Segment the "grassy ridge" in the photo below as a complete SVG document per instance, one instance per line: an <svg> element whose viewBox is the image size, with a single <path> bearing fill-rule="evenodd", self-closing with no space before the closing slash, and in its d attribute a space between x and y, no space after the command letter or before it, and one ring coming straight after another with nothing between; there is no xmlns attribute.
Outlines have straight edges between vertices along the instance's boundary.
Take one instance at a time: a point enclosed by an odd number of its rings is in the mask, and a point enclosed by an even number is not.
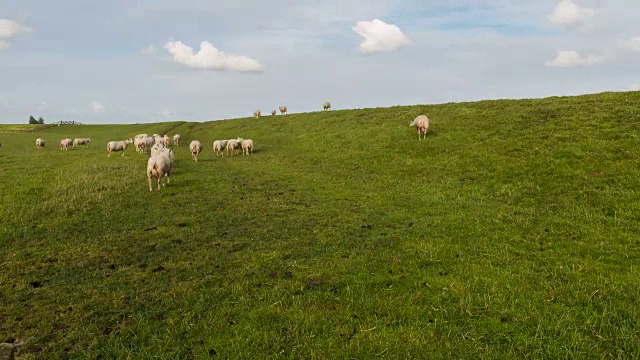
<svg viewBox="0 0 640 360"><path fill-rule="evenodd" d="M640 129L639 92L530 100L496 101L324 112L216 122L94 126L60 126L29 133L0 133L0 337L24 340L18 355L24 358L207 358L213 355L223 358L343 358L587 358L639 356L639 272L640 204L637 138ZM181 133L183 142L176 150L175 180L160 192L149 193L146 183L146 157L129 148L125 157L106 157L105 142L141 133ZM212 140L239 136L255 140L256 152L249 157L216 158L211 149ZM417 141L417 133L406 125L421 112L433 119L426 141ZM92 145L65 153L56 149L60 138L92 136ZM199 164L192 163L186 146L194 138L206 145ZM47 140L47 149L35 150L35 137Z"/></svg>

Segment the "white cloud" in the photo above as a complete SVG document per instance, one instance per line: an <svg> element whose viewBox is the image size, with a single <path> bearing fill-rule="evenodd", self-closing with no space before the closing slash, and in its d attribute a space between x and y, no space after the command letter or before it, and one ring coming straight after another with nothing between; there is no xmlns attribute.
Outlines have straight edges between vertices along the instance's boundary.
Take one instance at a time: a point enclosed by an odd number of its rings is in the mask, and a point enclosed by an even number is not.
<svg viewBox="0 0 640 360"><path fill-rule="evenodd" d="M595 15L596 11L591 8L584 8L575 3L571 0L563 0L558 3L553 13L547 17L548 21L554 24L561 25L570 25L579 23L586 19Z"/></svg>
<svg viewBox="0 0 640 360"><path fill-rule="evenodd" d="M21 34L26 33L32 32L32 29L15 21L7 19L0 19L0 50L4 50L10 46L10 40L17 36Z"/></svg>
<svg viewBox="0 0 640 360"><path fill-rule="evenodd" d="M555 59L546 61L545 65L549 67L572 67L584 65L592 65L600 63L606 60L606 58L602 56L590 55L583 58L577 51L558 51Z"/></svg>
<svg viewBox="0 0 640 360"><path fill-rule="evenodd" d="M640 84L636 83L632 83L630 87L630 91L640 91Z"/></svg>
<svg viewBox="0 0 640 360"><path fill-rule="evenodd" d="M91 104L91 111L95 114L97 114L104 113L106 110L105 106L100 103L96 101L93 101Z"/></svg>
<svg viewBox="0 0 640 360"><path fill-rule="evenodd" d="M141 50L141 53L144 55L148 55L152 56L157 54L158 48L154 45L152 44L148 46Z"/></svg>
<svg viewBox="0 0 640 360"><path fill-rule="evenodd" d="M640 52L640 37L633 37L633 38L626 40L619 41L619 45L622 49L633 52Z"/></svg>
<svg viewBox="0 0 640 360"><path fill-rule="evenodd" d="M375 19L371 21L359 21L356 26L352 27L352 30L365 39L361 44L359 48L362 53L370 53L388 51L392 51L404 46L411 44L411 42L403 33L398 26L386 23L378 19Z"/></svg>
<svg viewBox="0 0 640 360"><path fill-rule="evenodd" d="M200 52L194 53L193 49L179 41L168 41L164 48L173 56L174 61L192 68L211 70L227 70L241 72L262 72L265 68L256 60L245 56L231 55L227 54L214 47L211 43L204 41L200 44Z"/></svg>
<svg viewBox="0 0 640 360"><path fill-rule="evenodd" d="M166 118L170 118L175 117L176 113L167 109L166 109L164 110L163 110L158 113L161 117Z"/></svg>

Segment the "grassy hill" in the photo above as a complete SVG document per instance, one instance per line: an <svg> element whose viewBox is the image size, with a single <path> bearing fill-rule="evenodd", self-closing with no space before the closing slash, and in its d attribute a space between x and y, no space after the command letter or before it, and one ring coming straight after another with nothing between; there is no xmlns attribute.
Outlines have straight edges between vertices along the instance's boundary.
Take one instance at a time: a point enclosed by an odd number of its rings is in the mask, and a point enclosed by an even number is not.
<svg viewBox="0 0 640 360"><path fill-rule="evenodd" d="M164 359L237 358L627 358L640 356L640 149L640 92L524 100L508 100L324 112L199 123L182 122L133 125L64 126L16 132L0 128L0 337L20 343L18 358L160 358ZM148 192L145 173L147 157L129 148L124 156L106 156L106 141L128 138L140 132L182 134L173 181L159 192ZM254 155L216 158L211 148L212 140L237 137L254 139ZM408 122L423 112L433 121L426 140L420 141ZM66 152L56 149L60 138L91 136L91 146ZM206 145L198 164L190 160L187 145L194 138ZM48 147L36 150L35 137L45 138Z"/></svg>

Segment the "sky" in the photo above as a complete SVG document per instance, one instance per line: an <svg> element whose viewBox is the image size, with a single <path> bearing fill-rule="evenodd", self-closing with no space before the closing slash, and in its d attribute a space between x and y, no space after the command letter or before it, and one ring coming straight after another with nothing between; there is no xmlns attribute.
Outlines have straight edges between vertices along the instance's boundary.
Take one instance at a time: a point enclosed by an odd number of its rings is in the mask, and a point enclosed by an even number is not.
<svg viewBox="0 0 640 360"><path fill-rule="evenodd" d="M251 116L258 108L263 114L286 104L290 113L320 111L324 101L330 101L333 110L498 99L530 98L640 89L640 0L448 0L270 0L115 0L96 2L81 0L4 0L0 2L0 123L26 123L31 115L46 121L73 120L88 124L180 121L207 121Z"/></svg>

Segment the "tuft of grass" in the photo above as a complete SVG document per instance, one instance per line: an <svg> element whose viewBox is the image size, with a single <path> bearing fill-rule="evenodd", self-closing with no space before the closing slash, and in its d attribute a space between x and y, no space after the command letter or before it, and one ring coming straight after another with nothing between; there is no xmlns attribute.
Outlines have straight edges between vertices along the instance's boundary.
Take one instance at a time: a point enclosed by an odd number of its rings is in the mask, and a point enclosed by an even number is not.
<svg viewBox="0 0 640 360"><path fill-rule="evenodd" d="M503 100L324 112L198 123L183 122L131 125L66 126L37 128L31 133L3 125L0 131L0 338L20 342L18 358L255 358L257 353L266 358L631 358L639 356L640 315L636 304L640 294L640 179L638 145L640 92L520 100ZM106 157L106 143L142 133L181 133L183 145L174 148L176 163L173 181L160 191L148 192L145 173L147 157L128 147L125 156ZM211 148L214 139L253 138L256 148L252 156L216 157ZM426 140L420 141L408 122L423 112L432 119ZM92 144L65 152L57 150L60 138L92 137ZM195 138L206 146L197 164L192 161L186 145ZM34 148L37 136L48 142L45 149Z"/></svg>

